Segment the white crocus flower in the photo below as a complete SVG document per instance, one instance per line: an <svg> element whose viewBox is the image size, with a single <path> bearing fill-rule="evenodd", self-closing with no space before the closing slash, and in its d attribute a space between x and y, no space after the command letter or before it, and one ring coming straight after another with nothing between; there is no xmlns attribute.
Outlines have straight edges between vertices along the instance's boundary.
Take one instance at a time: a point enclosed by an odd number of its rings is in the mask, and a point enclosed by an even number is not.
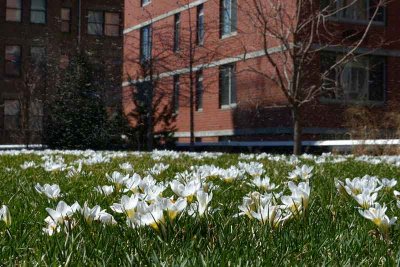
<svg viewBox="0 0 400 267"><path fill-rule="evenodd" d="M313 174L312 172L314 168L313 166L302 165L304 166L300 167L297 166L295 170L289 173L289 177L288 178L292 180L306 180L306 181L312 178Z"/></svg>
<svg viewBox="0 0 400 267"><path fill-rule="evenodd" d="M184 210L187 206L187 200L184 198L178 198L175 202L173 199L163 198L159 200L162 208L163 208L163 210L167 211L169 219L172 220L174 220L178 214Z"/></svg>
<svg viewBox="0 0 400 267"><path fill-rule="evenodd" d="M56 233L59 233L61 231L61 227L49 216L50 217L46 217L45 221L47 224L48 225L44 228L42 228L43 232L47 235L51 236Z"/></svg>
<svg viewBox="0 0 400 267"><path fill-rule="evenodd" d="M302 182L297 185L294 183L290 181L289 183L288 181L288 186L292 193L292 195L290 196L282 196L281 199L282 203L287 206L290 211L295 215L299 213L303 210L307 209L310 195L310 187L308 182Z"/></svg>
<svg viewBox="0 0 400 267"><path fill-rule="evenodd" d="M125 195L121 197L120 203L115 203L111 206L110 207L113 211L119 213L123 213L129 218L131 218L135 216L135 210L138 204L138 197L137 195L133 195L130 197Z"/></svg>
<svg viewBox="0 0 400 267"><path fill-rule="evenodd" d="M274 183L270 183L270 178L266 176L263 180L261 177L257 177L253 179L251 183L257 187L262 189L266 191L268 191L276 189L277 187Z"/></svg>
<svg viewBox="0 0 400 267"><path fill-rule="evenodd" d="M133 171L133 166L128 162L124 162L126 163L119 164L119 167L123 170L129 172L129 171Z"/></svg>
<svg viewBox="0 0 400 267"><path fill-rule="evenodd" d="M199 180L192 180L185 184L185 185L176 180L172 180L174 181L170 182L170 186L173 192L180 197L187 198L188 202L192 202L193 198L197 191L201 189L201 184Z"/></svg>
<svg viewBox="0 0 400 267"><path fill-rule="evenodd" d="M371 207L367 210L359 210L360 215L367 219L371 220L382 232L386 234L391 226L395 224L397 217L394 217L390 219L385 213L386 213L387 208L384 204L383 207L379 204L377 204L373 207Z"/></svg>
<svg viewBox="0 0 400 267"><path fill-rule="evenodd" d="M126 189L125 188L124 192L132 191L133 193L137 193L139 190L139 186L142 180L140 175L135 173L131 176L125 181L125 185Z"/></svg>
<svg viewBox="0 0 400 267"><path fill-rule="evenodd" d="M134 226L134 225L143 226L149 225L150 226L155 230L159 230L159 225L164 224L164 220L163 209L160 204L156 204L148 205L144 202L141 202L138 206L138 211L136 217L132 220L131 221L131 225Z"/></svg>
<svg viewBox="0 0 400 267"><path fill-rule="evenodd" d="M122 187L125 183L129 177L129 175L124 175L119 172L115 171L114 171L111 176L107 174L106 175L108 181L115 184L116 190L117 191L119 192Z"/></svg>
<svg viewBox="0 0 400 267"><path fill-rule="evenodd" d="M397 182L397 180L395 179L391 179L383 178L383 179L379 181L381 185L384 189L389 190L395 186L396 186Z"/></svg>
<svg viewBox="0 0 400 267"><path fill-rule="evenodd" d="M24 170L31 168L36 168L37 166L34 161L25 161L21 166L20 164L21 169L25 169Z"/></svg>
<svg viewBox="0 0 400 267"><path fill-rule="evenodd" d="M57 205L56 209L46 208L46 210L49 214L49 217L57 224L63 224L72 225L69 223L73 215L76 211L81 209L80 205L76 202L72 205L70 206L63 201L60 201Z"/></svg>
<svg viewBox="0 0 400 267"><path fill-rule="evenodd" d="M106 186L98 186L94 188L95 191L99 193L107 196L112 194L114 191L114 186L110 186L104 185Z"/></svg>
<svg viewBox="0 0 400 267"><path fill-rule="evenodd" d="M0 220L4 221L4 223L8 226L12 225L11 224L11 216L8 206L4 205L3 204L0 210Z"/></svg>
<svg viewBox="0 0 400 267"><path fill-rule="evenodd" d="M105 210L101 210L100 206L98 205L94 206L93 208L89 208L87 202L85 202L83 207L81 210L81 212L85 219L87 223L91 223L94 221L99 221L106 224L116 224L116 222L114 219L112 215L108 214Z"/></svg>
<svg viewBox="0 0 400 267"><path fill-rule="evenodd" d="M210 201L211 201L213 196L212 191L211 193L207 193L201 190L199 190L196 195L197 197L198 210L197 210L200 217L201 217L208 211L209 207L208 208Z"/></svg>
<svg viewBox="0 0 400 267"><path fill-rule="evenodd" d="M366 191L362 193L354 197L354 198L357 202L363 209L367 209L374 205L378 195L377 193L371 193L367 191Z"/></svg>
<svg viewBox="0 0 400 267"><path fill-rule="evenodd" d="M61 191L59 185L55 184L52 185L46 184L42 186L38 183L37 183L34 188L38 193L43 194L49 198L52 199L56 199L61 196L60 191Z"/></svg>

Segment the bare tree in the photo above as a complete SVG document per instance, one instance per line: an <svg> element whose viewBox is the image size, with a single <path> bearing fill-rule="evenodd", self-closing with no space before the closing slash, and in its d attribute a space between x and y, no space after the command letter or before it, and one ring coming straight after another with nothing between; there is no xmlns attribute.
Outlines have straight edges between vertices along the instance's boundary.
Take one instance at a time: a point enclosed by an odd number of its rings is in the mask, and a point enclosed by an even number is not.
<svg viewBox="0 0 400 267"><path fill-rule="evenodd" d="M371 48L381 47L384 42L381 36L371 38L373 26L377 19L382 17L383 8L387 5L388 0L380 0L370 1L369 9L360 9L360 2L365 4L365 0L351 0L347 1L331 0L320 1L310 0L283 1L278 0L251 0L241 2L240 10L249 18L251 29L239 29L239 31L255 36L263 51L263 56L269 67L261 69L257 67L249 67L249 70L261 76L270 81L280 90L287 102L287 106L291 111L293 121L294 139L293 154L301 154L301 146L303 123L303 111L305 107L330 91L334 91L338 89L337 81L332 73L337 73L341 67L362 55L358 50L365 45ZM324 62L324 69L318 78L315 72L319 72L318 63L321 51L336 49L341 51L342 56L339 60L329 63ZM362 17L363 23L344 29L339 20L346 16ZM247 53L249 48L243 46ZM333 85L328 88L327 84Z"/></svg>

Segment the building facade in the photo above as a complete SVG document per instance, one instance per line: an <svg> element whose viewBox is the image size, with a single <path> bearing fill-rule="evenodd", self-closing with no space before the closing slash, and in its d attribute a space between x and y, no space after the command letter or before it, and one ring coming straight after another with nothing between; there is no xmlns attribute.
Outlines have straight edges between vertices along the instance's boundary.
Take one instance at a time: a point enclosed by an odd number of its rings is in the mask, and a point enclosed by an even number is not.
<svg viewBox="0 0 400 267"><path fill-rule="evenodd" d="M104 78L109 84L106 94L107 104L111 107L120 104L122 56L123 1L115 0L96 1L68 0L0 0L0 66L0 144L21 143L41 143L42 121L44 111L43 104L47 97L54 93L54 84L62 77L62 73L68 65L70 58L79 50L84 52L95 66L105 68L108 76ZM21 126L26 113L29 113L26 129ZM29 140L24 140L24 130L30 131Z"/></svg>
<svg viewBox="0 0 400 267"><path fill-rule="evenodd" d="M157 89L163 92L165 105L172 106L174 111L173 123L177 130L175 134L179 142L188 143L192 126L197 142L263 141L291 139L293 134L292 125L292 115L285 95L271 80L259 74L266 72L273 67L266 58L266 53L272 55L282 52L277 41L271 37L268 52L263 45L263 39L254 29L254 23L249 16L253 9L245 6L254 1L229 0L204 0L182 1L152 0L125 1L124 47L123 102L127 114L136 107L132 101L132 92L136 86L157 76ZM361 0L355 6L335 14L328 21L334 25L336 37L351 39L352 31L365 27L369 24L369 19L374 15L373 23L367 37L354 53L361 55L345 65L333 79L341 86L339 90L321 95L305 106L303 113L303 134L305 139L337 138L348 138L349 124L346 114L351 107L368 108L371 114L376 115L382 120L386 115L398 112L398 105L400 100L398 68L400 61L400 43L396 41L400 34L397 29L400 24L400 18L397 14L400 9L400 2L392 1L386 6L381 8L375 13L373 8L374 0ZM311 83L324 69L323 61L333 63L340 60L344 51L348 51L349 47L332 46L319 54L317 61L308 67L316 73L308 78ZM286 3L287 10L295 10L292 1L277 1ZM192 117L190 110L191 90L194 101ZM156 128L163 128L162 123ZM380 43L376 39L385 40Z"/></svg>

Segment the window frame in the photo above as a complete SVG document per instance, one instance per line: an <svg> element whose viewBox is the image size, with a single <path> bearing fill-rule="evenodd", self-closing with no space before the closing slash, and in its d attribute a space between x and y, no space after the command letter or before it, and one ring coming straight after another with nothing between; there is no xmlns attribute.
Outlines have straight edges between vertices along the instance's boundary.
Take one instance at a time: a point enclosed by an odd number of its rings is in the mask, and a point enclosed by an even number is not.
<svg viewBox="0 0 400 267"><path fill-rule="evenodd" d="M200 70L196 72L196 79L195 98L195 110L199 112L202 111L203 111L203 105L204 87L204 79L203 70Z"/></svg>
<svg viewBox="0 0 400 267"><path fill-rule="evenodd" d="M61 7L60 12L60 18L61 24L60 31L63 33L71 33L72 25L72 8L68 7ZM64 19L63 18L62 14L63 10L68 10L69 12L69 18L68 20ZM63 31L63 23L67 23L68 25L68 31Z"/></svg>
<svg viewBox="0 0 400 267"><path fill-rule="evenodd" d="M152 58L152 25L150 24L140 28L140 61L142 64L147 62L151 60ZM145 52L144 45L144 31L147 30L148 30L148 36L147 41L148 47ZM147 58L144 57L146 53L147 55L148 53Z"/></svg>
<svg viewBox="0 0 400 267"><path fill-rule="evenodd" d="M8 132L16 131L21 129L20 120L21 113L21 109L20 102L16 99L4 99L3 102L3 107L4 105L3 112L3 129ZM17 114L13 115L9 114L6 114L6 102L16 102L18 107L18 111ZM17 127L15 128L10 128L6 127L6 121L10 121L10 117L12 117L16 119L17 123Z"/></svg>
<svg viewBox="0 0 400 267"><path fill-rule="evenodd" d="M104 11L102 10L88 10L87 15L87 34L93 36L103 36L104 34L104 30L105 18ZM101 23L99 22L93 22L89 21L90 17L90 15L88 15L92 12L93 13L101 13L101 17L102 19ZM94 33L90 33L89 30L89 25L94 25L92 24L97 25L101 25L101 34Z"/></svg>
<svg viewBox="0 0 400 267"><path fill-rule="evenodd" d="M181 13L176 13L174 16L174 38L173 42L174 42L173 46L173 50L174 52L178 52L180 49L181 28Z"/></svg>
<svg viewBox="0 0 400 267"><path fill-rule="evenodd" d="M368 55L360 56L360 58L365 57L368 61L366 69L367 75L366 80L367 88L364 89L368 95L367 100L359 99L350 99L346 97L341 98L335 97L336 98L328 97L322 95L319 99L321 103L326 104L344 104L369 105L373 105L377 106L386 104L387 98L387 77L388 73L387 66L387 56L381 56L371 54L373 55ZM373 66L371 66L371 61L374 61L374 58L379 61L380 59L382 66L382 95L381 94L382 100L371 100L371 88L373 81L370 76L374 73ZM342 86L342 77L345 66L343 66L339 74L335 71L336 72L331 75L335 75L336 82ZM336 56L336 58L343 53L338 52L328 51L322 51L320 57L320 62L322 62L322 56L324 55ZM322 63L321 64L320 71L323 71ZM343 95L347 95L344 92ZM352 63L349 62L345 64ZM345 90L345 88L342 89Z"/></svg>
<svg viewBox="0 0 400 267"><path fill-rule="evenodd" d="M32 7L33 1L31 0L30 11L30 23L33 24L43 25L47 24L48 16L47 18L48 6L47 0L43 0L44 2L44 10L38 9L33 9ZM32 21L32 12L37 12L44 13L44 22L36 22Z"/></svg>
<svg viewBox="0 0 400 267"><path fill-rule="evenodd" d="M222 39L227 38L233 36L237 34L238 16L238 6L237 1L239 0L220 0L220 38ZM227 12L226 3L226 1L229 1L230 9L229 13L227 14L229 18L227 23L226 19L225 21L225 16ZM225 28L228 24L229 28L229 32L225 32Z"/></svg>
<svg viewBox="0 0 400 267"><path fill-rule="evenodd" d="M120 37L121 35L121 14L120 12L104 11L104 15L103 13L104 19L103 18L104 23L103 30L103 34L104 36L115 37ZM106 14L108 13L109 14L114 14L118 15L118 24L107 23L107 18ZM118 35L114 35L106 34L106 30L107 26L111 26L115 27L118 26Z"/></svg>
<svg viewBox="0 0 400 267"><path fill-rule="evenodd" d="M16 0L20 2L20 8L10 7L7 4L7 0L6 1L5 14L5 20L6 22L17 23L22 23L23 21L23 0ZM20 12L19 16L19 20L7 20L7 11L10 10L18 11Z"/></svg>
<svg viewBox="0 0 400 267"><path fill-rule="evenodd" d="M219 69L219 105L220 109L226 109L233 108L237 106L237 93L236 72L236 66L233 62L232 64L228 64L220 66ZM228 103L226 104L221 102L223 101L222 97L222 93L224 89L224 72L224 71L229 70L229 85L227 89L224 90L228 90L227 94L228 96Z"/></svg>
<svg viewBox="0 0 400 267"><path fill-rule="evenodd" d="M174 114L178 114L179 112L180 102L179 104L180 94L180 75L178 74L173 76L173 97L172 101L173 107L173 112Z"/></svg>
<svg viewBox="0 0 400 267"><path fill-rule="evenodd" d="M6 44L4 47L4 72L5 76L10 77L21 77L22 73L22 46L20 45L16 45ZM17 63L18 65L18 74L13 74L7 73L7 63L12 62L13 61L7 60L7 47L18 47L19 49L19 59Z"/></svg>
<svg viewBox="0 0 400 267"><path fill-rule="evenodd" d="M204 44L205 32L205 25L204 20L205 22L204 4L199 4L201 5L197 6L197 15L196 34L196 44L200 46L203 46ZM200 21L202 22L200 25ZM201 19L202 17L202 21ZM201 26L203 27L200 27Z"/></svg>

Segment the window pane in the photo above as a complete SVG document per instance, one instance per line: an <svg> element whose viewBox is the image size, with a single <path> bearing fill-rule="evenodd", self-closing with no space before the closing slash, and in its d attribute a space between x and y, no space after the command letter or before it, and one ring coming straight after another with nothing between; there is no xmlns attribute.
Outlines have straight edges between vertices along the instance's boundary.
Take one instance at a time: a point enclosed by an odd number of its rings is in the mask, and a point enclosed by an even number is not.
<svg viewBox="0 0 400 267"><path fill-rule="evenodd" d="M105 28L105 35L110 36L120 36L120 28L119 26L111 25L106 25Z"/></svg>
<svg viewBox="0 0 400 267"><path fill-rule="evenodd" d="M44 0L31 0L31 9L34 10L40 10L45 11L46 9L46 1Z"/></svg>
<svg viewBox="0 0 400 267"><path fill-rule="evenodd" d="M198 73L197 75L196 92L196 110L202 109L203 107L203 77L202 73Z"/></svg>
<svg viewBox="0 0 400 267"><path fill-rule="evenodd" d="M151 50L152 46L151 41L152 43L151 36L151 30L150 26L146 26L141 29L141 60L149 60L151 57Z"/></svg>
<svg viewBox="0 0 400 267"><path fill-rule="evenodd" d="M70 20L70 14L71 10L68 8L62 8L61 11L61 19L64 20Z"/></svg>
<svg viewBox="0 0 400 267"><path fill-rule="evenodd" d="M174 87L173 102L174 110L176 113L179 109L179 103L180 85L179 76L174 76Z"/></svg>
<svg viewBox="0 0 400 267"><path fill-rule="evenodd" d="M45 48L43 47L31 47L31 51L30 52L32 61L35 65L39 65L45 61Z"/></svg>
<svg viewBox="0 0 400 267"><path fill-rule="evenodd" d="M110 24L119 25L120 23L120 18L119 13L114 13L106 12L105 15L105 22L106 24Z"/></svg>
<svg viewBox="0 0 400 267"><path fill-rule="evenodd" d="M103 12L101 12L89 11L88 16L88 22L97 23L101 23L101 25L104 21L103 20Z"/></svg>
<svg viewBox="0 0 400 267"><path fill-rule="evenodd" d="M30 14L31 18L31 22L34 23L39 23L41 24L46 23L46 12L42 11L31 11Z"/></svg>
<svg viewBox="0 0 400 267"><path fill-rule="evenodd" d="M10 116L14 116L19 114L20 108L19 101L17 100L5 100L4 103L4 115Z"/></svg>
<svg viewBox="0 0 400 267"><path fill-rule="evenodd" d="M70 22L68 21L62 21L61 24L61 31L64 32L70 32Z"/></svg>
<svg viewBox="0 0 400 267"><path fill-rule="evenodd" d="M12 8L21 9L22 7L22 0L7 0L6 5L8 8Z"/></svg>
<svg viewBox="0 0 400 267"><path fill-rule="evenodd" d="M21 10L13 9L7 9L6 12L6 21L22 22L21 21Z"/></svg>
<svg viewBox="0 0 400 267"><path fill-rule="evenodd" d="M5 73L9 75L20 75L20 72L21 50L19 46L6 46L5 53L5 58L6 62L5 69Z"/></svg>
<svg viewBox="0 0 400 267"><path fill-rule="evenodd" d="M372 57L370 57L369 90L369 100L374 101L384 101L385 91L384 93L385 87L385 70L386 66L385 62L385 58L381 57L370 56Z"/></svg>
<svg viewBox="0 0 400 267"><path fill-rule="evenodd" d="M232 66L230 69L231 89L230 87L230 104L235 104L237 101L236 84L236 79L235 68Z"/></svg>
<svg viewBox="0 0 400 267"><path fill-rule="evenodd" d="M89 23L88 26L88 33L94 35L102 35L103 33L103 24Z"/></svg>
<svg viewBox="0 0 400 267"><path fill-rule="evenodd" d="M220 105L229 105L229 71L227 67L222 67L220 71Z"/></svg>

